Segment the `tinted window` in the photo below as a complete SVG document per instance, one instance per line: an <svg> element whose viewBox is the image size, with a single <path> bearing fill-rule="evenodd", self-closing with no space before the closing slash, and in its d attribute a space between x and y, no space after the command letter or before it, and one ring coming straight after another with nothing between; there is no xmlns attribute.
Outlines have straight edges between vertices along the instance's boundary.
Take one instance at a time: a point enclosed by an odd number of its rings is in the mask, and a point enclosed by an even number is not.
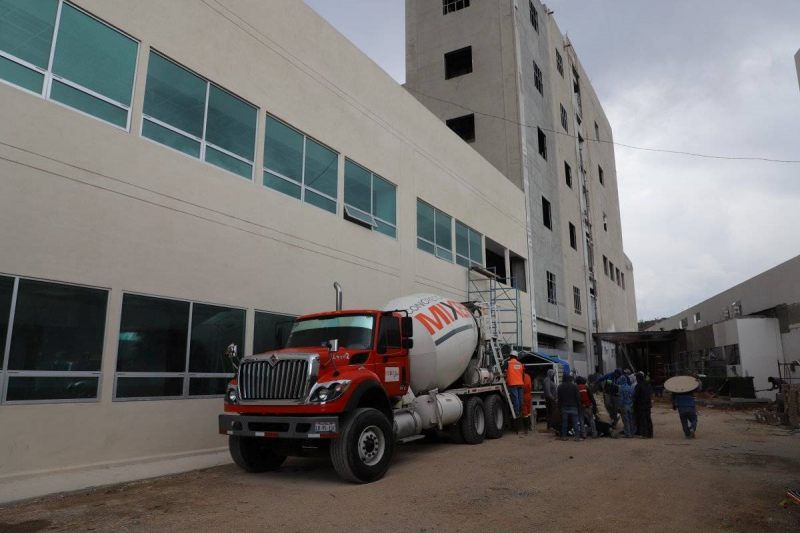
<svg viewBox="0 0 800 533"><path fill-rule="evenodd" d="M390 348L401 348L400 322L399 318L391 316L383 316L380 323L379 344L384 344Z"/></svg>
<svg viewBox="0 0 800 533"><path fill-rule="evenodd" d="M103 349L107 296L107 291L22 279L19 283L8 365L8 370L94 371L100 370Z"/></svg>
<svg viewBox="0 0 800 533"><path fill-rule="evenodd" d="M10 317L10 311L13 289L13 278L0 276L0 365L2 365L2 356L5 352L6 339L8 328L8 321Z"/></svg>
<svg viewBox="0 0 800 533"><path fill-rule="evenodd" d="M417 204L417 225L418 247L430 253L435 253L435 240L434 217L434 208L418 199Z"/></svg>
<svg viewBox="0 0 800 533"><path fill-rule="evenodd" d="M117 377L116 397L121 398L134 398L163 397L182 396L183 392L183 377Z"/></svg>
<svg viewBox="0 0 800 533"><path fill-rule="evenodd" d="M267 116L266 122L264 156L264 167L272 173L277 173L298 183L302 183L303 153L304 138L302 134L277 120ZM300 198L300 190L298 186L296 197Z"/></svg>
<svg viewBox="0 0 800 533"><path fill-rule="evenodd" d="M146 87L143 112L147 115L196 137L202 138L206 91L206 83L203 79L156 53L150 53L148 66Z"/></svg>
<svg viewBox="0 0 800 533"><path fill-rule="evenodd" d="M41 377L15 376L9 376L6 400L11 401L54 400L77 399L92 399L97 397L97 393L99 378L90 376L84 377Z"/></svg>
<svg viewBox="0 0 800 533"><path fill-rule="evenodd" d="M42 69L46 69L48 64L55 22L58 0L38 0L34 2L29 0L0 0L0 50L17 57Z"/></svg>
<svg viewBox="0 0 800 533"><path fill-rule="evenodd" d="M254 330L253 353L256 354L278 349L283 348L285 345L294 320L291 316L262 312L255 312Z"/></svg>
<svg viewBox="0 0 800 533"><path fill-rule="evenodd" d="M117 370L128 372L184 372L186 363L186 349L189 315L189 303L152 297L124 294L119 339ZM118 384L118 396L120 388Z"/></svg>
<svg viewBox="0 0 800 533"><path fill-rule="evenodd" d="M230 361L224 354L227 346L233 343L237 344L240 348L244 346L245 318L245 310L201 304L193 304L190 350L190 362L189 371L200 373L228 373L233 374L234 368Z"/></svg>

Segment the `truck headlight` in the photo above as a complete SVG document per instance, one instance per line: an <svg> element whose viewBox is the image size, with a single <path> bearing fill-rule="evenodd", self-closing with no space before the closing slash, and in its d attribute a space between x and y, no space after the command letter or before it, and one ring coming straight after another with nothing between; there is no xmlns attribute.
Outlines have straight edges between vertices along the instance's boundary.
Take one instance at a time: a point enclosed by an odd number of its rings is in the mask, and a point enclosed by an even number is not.
<svg viewBox="0 0 800 533"><path fill-rule="evenodd" d="M351 382L350 380L341 380L337 381L317 383L312 390L309 399L309 403L324 403L336 400L347 390Z"/></svg>
<svg viewBox="0 0 800 533"><path fill-rule="evenodd" d="M234 404L238 404L239 398L238 387L230 386L227 391L225 398L227 403Z"/></svg>

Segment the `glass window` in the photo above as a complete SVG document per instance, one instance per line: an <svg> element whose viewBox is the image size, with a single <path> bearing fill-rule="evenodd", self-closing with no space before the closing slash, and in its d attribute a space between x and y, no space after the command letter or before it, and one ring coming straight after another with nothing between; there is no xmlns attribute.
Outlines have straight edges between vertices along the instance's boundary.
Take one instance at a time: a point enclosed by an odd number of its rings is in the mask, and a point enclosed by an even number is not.
<svg viewBox="0 0 800 533"><path fill-rule="evenodd" d="M71 5L57 0L0 0L0 51L8 55L0 60L0 78L121 127L127 128L138 52L138 42ZM60 6L60 16L56 16Z"/></svg>
<svg viewBox="0 0 800 533"><path fill-rule="evenodd" d="M263 183L268 187L326 210L335 214L336 207L338 180L338 153L294 129L274 117L266 116Z"/></svg>
<svg viewBox="0 0 800 533"><path fill-rule="evenodd" d="M119 103L130 106L138 46L136 42L108 26L65 3L62 8L53 65L53 73Z"/></svg>
<svg viewBox="0 0 800 533"><path fill-rule="evenodd" d="M255 313L254 329L253 352L255 354L276 350L284 347L293 324L294 318L288 315L277 314L257 311Z"/></svg>
<svg viewBox="0 0 800 533"><path fill-rule="evenodd" d="M234 373L233 365L224 355L226 347L233 342L243 348L244 343L246 310L145 296L124 294L120 330L117 368L116 399L129 398L184 397L187 391L189 396L224 395L226 385ZM187 360L187 338L189 343Z"/></svg>
<svg viewBox="0 0 800 533"><path fill-rule="evenodd" d="M417 234L418 248L433 254L435 249L434 208L418 199L417 202Z"/></svg>
<svg viewBox="0 0 800 533"><path fill-rule="evenodd" d="M117 371L122 372L183 372L186 364L186 349L189 315L189 303L185 302L137 295L124 294L119 336Z"/></svg>
<svg viewBox="0 0 800 533"><path fill-rule="evenodd" d="M418 248L436 255L441 258L451 262L453 261L452 247L452 217L441 211L418 199L417 202L417 226Z"/></svg>
<svg viewBox="0 0 800 533"><path fill-rule="evenodd" d="M2 358L5 351L6 339L8 328L13 290L14 279L9 277L0 276L0 365L2 365Z"/></svg>
<svg viewBox="0 0 800 533"><path fill-rule="evenodd" d="M234 343L241 347L244 347L245 321L245 310L194 303L192 313L189 371L195 373L211 373L234 374L234 368L231 362L224 354L228 345Z"/></svg>
<svg viewBox="0 0 800 533"><path fill-rule="evenodd" d="M155 52L151 51L149 60L143 112L144 118L141 132L143 136L248 179L252 179L257 115L257 108Z"/></svg>
<svg viewBox="0 0 800 533"><path fill-rule="evenodd" d="M382 316L380 322L380 327L378 339L378 345L384 345L388 348L401 348L400 321L398 317L390 316Z"/></svg>
<svg viewBox="0 0 800 533"><path fill-rule="evenodd" d="M96 399L102 357L108 292L104 290L23 279L19 279L10 339L5 339L10 317L13 278L0 277L0 342L0 348L8 342L7 380L6 401L32 401Z"/></svg>
<svg viewBox="0 0 800 533"><path fill-rule="evenodd" d="M354 349L369 349L372 344L372 335L374 323L374 317L370 315L347 315L341 316L312 319L295 322L287 342L287 347L325 346L331 339L338 339L339 346Z"/></svg>
<svg viewBox="0 0 800 533"><path fill-rule="evenodd" d="M472 264L482 265L482 238L481 234L473 230L459 221L456 221L456 262L463 266L468 267Z"/></svg>
<svg viewBox="0 0 800 533"><path fill-rule="evenodd" d="M48 65L58 4L58 0L0 0L0 50L41 69L46 69Z"/></svg>
<svg viewBox="0 0 800 533"><path fill-rule="evenodd" d="M395 185L346 158L345 163L345 206L344 215L346 219L371 228L392 237L396 237L396 189Z"/></svg>
<svg viewBox="0 0 800 533"><path fill-rule="evenodd" d="M102 357L107 297L107 291L29 280L20 280L15 310L8 364L8 370L91 371L99 371Z"/></svg>

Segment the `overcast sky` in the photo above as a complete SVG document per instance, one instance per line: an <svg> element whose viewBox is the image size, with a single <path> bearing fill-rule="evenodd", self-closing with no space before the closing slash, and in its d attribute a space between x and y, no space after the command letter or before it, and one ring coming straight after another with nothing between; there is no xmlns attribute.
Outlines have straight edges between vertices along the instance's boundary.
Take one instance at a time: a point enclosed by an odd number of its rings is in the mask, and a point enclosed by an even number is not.
<svg viewBox="0 0 800 533"><path fill-rule="evenodd" d="M759 2L720 0L671 0L667 3L636 0L552 0L548 3L562 31L569 35L611 122L615 141L628 144L729 156L753 156L800 160L800 90L793 57L800 46L800 0L766 0ZM800 164L714 160L636 151L617 146L616 152L625 248L634 265L639 319L672 315L800 253ZM404 2L400 0L305 0L400 83L404 80Z"/></svg>

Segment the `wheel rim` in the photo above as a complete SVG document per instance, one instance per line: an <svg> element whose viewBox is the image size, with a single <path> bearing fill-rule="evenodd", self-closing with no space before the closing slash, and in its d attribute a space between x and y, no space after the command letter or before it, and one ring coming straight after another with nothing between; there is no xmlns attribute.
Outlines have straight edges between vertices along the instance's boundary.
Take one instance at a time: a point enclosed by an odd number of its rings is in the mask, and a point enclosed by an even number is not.
<svg viewBox="0 0 800 533"><path fill-rule="evenodd" d="M366 465L373 466L381 461L385 452L386 443L384 434L382 430L376 426L372 425L365 428L361 433L358 440L358 451L360 460Z"/></svg>
<svg viewBox="0 0 800 533"><path fill-rule="evenodd" d="M494 416L495 428L498 430L502 430L504 423L504 416L502 408L497 407L495 410Z"/></svg>
<svg viewBox="0 0 800 533"><path fill-rule="evenodd" d="M475 413L475 430L479 435L483 435L485 430L485 417L483 409L477 406Z"/></svg>

